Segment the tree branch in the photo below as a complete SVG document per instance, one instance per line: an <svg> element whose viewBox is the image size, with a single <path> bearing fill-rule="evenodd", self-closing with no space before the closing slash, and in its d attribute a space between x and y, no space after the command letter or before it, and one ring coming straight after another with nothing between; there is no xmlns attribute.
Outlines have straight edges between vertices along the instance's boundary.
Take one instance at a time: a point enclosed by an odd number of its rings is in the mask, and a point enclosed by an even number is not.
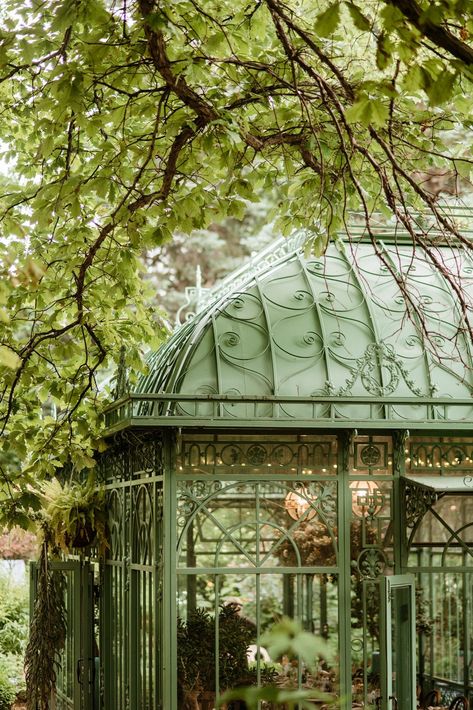
<svg viewBox="0 0 473 710"><path fill-rule="evenodd" d="M449 54L463 62L468 66L473 66L473 48L458 38L453 34L444 26L436 24L429 20L421 17L422 13L422 9L415 0L385 0L386 3L392 5L401 11L407 20L426 37L436 45L446 50Z"/></svg>

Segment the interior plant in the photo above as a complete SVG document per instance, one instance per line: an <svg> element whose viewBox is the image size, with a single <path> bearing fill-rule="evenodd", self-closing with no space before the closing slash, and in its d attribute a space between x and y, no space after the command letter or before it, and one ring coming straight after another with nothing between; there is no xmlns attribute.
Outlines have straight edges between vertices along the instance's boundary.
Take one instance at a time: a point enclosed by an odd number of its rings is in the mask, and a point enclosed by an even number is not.
<svg viewBox="0 0 473 710"><path fill-rule="evenodd" d="M42 505L41 517L44 529L48 530L52 544L66 554L70 552L72 548L83 548L95 544L102 557L108 547L106 502L104 489L96 486L94 476L90 475L85 482L72 477L62 483L57 477L43 483L40 494Z"/></svg>
<svg viewBox="0 0 473 710"><path fill-rule="evenodd" d="M185 710L196 709L202 710L215 707L215 619L204 609L199 608L189 613L187 620L178 619L178 672L180 701L179 706ZM255 673L249 667L247 654L248 648L256 640L256 627L252 622L240 614L240 606L234 602L220 606L218 621L219 635L218 641L219 683L221 690L243 685L252 684L255 680Z"/></svg>
<svg viewBox="0 0 473 710"><path fill-rule="evenodd" d="M258 686L249 684L228 690L218 699L217 708L228 708L234 701L242 701L246 710L258 710L264 702L264 707L277 708L283 707L289 710L316 710L323 702L323 707L330 708L339 707L339 699L313 688L309 689L299 688L281 688L276 685L272 678ZM284 617L264 634L259 641L267 650L271 658L276 661L282 657L297 658L309 669L315 671L320 659L329 655L329 651L325 641L304 630L298 621Z"/></svg>

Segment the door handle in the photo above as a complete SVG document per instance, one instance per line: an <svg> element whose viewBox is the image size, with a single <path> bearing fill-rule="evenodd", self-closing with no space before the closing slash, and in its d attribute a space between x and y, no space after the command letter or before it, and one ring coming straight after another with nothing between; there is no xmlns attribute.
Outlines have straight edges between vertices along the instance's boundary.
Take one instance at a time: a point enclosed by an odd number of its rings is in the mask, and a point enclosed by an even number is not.
<svg viewBox="0 0 473 710"><path fill-rule="evenodd" d="M87 663L88 666L88 670L91 670L91 679L89 679L89 684L93 684L95 681L96 672L95 669L95 659L93 656L88 658L80 658L77 660L76 669L77 682L81 685L83 684L83 676L84 668Z"/></svg>
<svg viewBox="0 0 473 710"><path fill-rule="evenodd" d="M82 664L84 659L80 658L78 658L76 666L76 670L77 682L82 685Z"/></svg>

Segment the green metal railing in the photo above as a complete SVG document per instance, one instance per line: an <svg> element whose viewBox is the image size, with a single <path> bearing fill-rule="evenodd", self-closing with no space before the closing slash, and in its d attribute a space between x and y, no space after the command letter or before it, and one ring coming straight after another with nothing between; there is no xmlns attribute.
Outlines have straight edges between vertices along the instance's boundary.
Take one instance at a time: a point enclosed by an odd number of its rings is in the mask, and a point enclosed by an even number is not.
<svg viewBox="0 0 473 710"><path fill-rule="evenodd" d="M267 427L310 426L316 428L345 429L349 427L388 429L470 430L473 407L473 399L453 399L446 397L430 397L322 396L307 397L262 395L258 396L241 395L151 394L136 394L132 393L108 406L105 410L107 433L130 427L176 427L180 426L227 427L234 425L240 428L254 428L255 422ZM285 405L292 405L292 415L288 415ZM403 417L401 413L403 408L407 409Z"/></svg>

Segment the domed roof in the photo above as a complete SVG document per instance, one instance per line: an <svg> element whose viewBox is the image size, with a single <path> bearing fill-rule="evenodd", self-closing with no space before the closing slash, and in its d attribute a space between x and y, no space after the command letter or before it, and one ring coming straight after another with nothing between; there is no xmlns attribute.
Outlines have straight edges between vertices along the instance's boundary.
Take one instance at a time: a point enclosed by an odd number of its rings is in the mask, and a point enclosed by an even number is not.
<svg viewBox="0 0 473 710"><path fill-rule="evenodd" d="M280 424L297 421L314 426L351 425L397 426L467 425L473 412L473 349L455 287L459 283L471 306L473 262L466 252L437 247L433 256L443 264L443 272L433 266L432 259L411 246L388 246L379 241L376 247L365 241L332 243L322 257L305 254L300 240L283 240L225 282L207 306L180 328L149 360L150 373L141 380L133 398L142 400L134 413L142 417L165 418L185 422L240 424L270 421Z"/></svg>

